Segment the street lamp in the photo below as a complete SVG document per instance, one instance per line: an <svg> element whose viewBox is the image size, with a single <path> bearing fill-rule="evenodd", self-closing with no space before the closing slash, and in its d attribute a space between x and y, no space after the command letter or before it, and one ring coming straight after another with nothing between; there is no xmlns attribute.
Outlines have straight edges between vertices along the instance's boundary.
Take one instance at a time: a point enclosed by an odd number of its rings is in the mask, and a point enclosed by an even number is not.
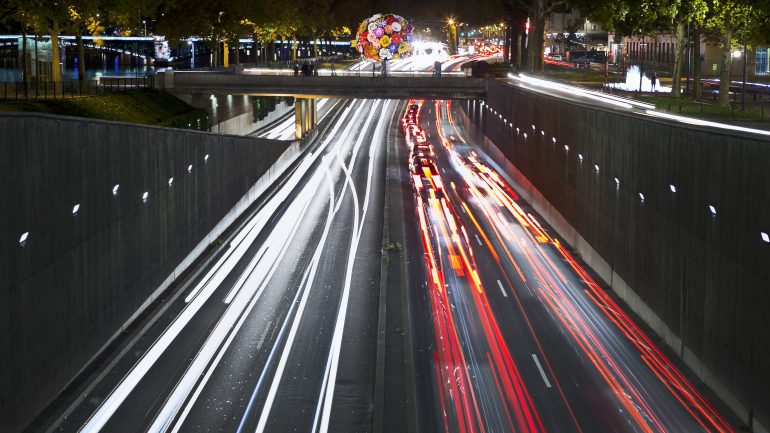
<svg viewBox="0 0 770 433"><path fill-rule="evenodd" d="M146 38L147 34L147 24L146 26L147 21L145 20L142 21L142 22L144 26L144 35Z"/></svg>
<svg viewBox="0 0 770 433"><path fill-rule="evenodd" d="M191 53L191 68L193 68L194 70L195 64L195 52L194 41L191 39L188 40L188 45L190 45Z"/></svg>
<svg viewBox="0 0 770 433"><path fill-rule="evenodd" d="M448 40L449 44L450 54L457 54L457 28L456 23L454 18L450 17L447 21L448 27Z"/></svg>

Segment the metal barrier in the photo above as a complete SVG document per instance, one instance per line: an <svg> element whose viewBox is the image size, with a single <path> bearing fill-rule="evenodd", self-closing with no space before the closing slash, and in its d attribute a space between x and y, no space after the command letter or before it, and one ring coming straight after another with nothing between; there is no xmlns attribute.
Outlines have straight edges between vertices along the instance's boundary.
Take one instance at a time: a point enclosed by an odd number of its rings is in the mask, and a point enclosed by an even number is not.
<svg viewBox="0 0 770 433"><path fill-rule="evenodd" d="M151 88L154 80L153 75L143 77L100 77L88 80L64 80L56 82L52 81L6 82L0 83L0 100L35 100L72 98L124 91L142 88Z"/></svg>

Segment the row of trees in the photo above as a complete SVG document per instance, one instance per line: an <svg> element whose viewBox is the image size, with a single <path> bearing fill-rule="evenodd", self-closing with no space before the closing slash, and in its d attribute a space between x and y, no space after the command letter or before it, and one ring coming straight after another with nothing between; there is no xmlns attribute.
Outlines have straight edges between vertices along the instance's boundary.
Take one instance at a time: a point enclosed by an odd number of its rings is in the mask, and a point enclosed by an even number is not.
<svg viewBox="0 0 770 433"><path fill-rule="evenodd" d="M141 11L149 7L153 0L112 0L108 2L103 0L69 0L65 2L45 0L4 0L1 8L4 20L13 20L19 24L22 35L25 40L30 31L36 35L50 35L52 44L52 58L59 59L59 42L58 37L61 32L76 35L77 47L79 79L84 82L84 53L82 35L99 34L104 31L104 22L110 22L117 26L130 28L138 26L142 16ZM61 81L61 70L57 67L52 67L52 78L54 82ZM26 67L22 67L24 78L26 82ZM22 46L22 50L26 50L26 41ZM21 58L26 59L25 51Z"/></svg>
<svg viewBox="0 0 770 433"><path fill-rule="evenodd" d="M343 34L349 34L356 23L362 19L368 8L365 3L348 0L241 0L218 1L172 0L163 2L154 15L158 32L164 35L170 40L194 35L204 37L211 42L236 40L240 36L250 35L256 43L265 46L276 40L314 40L326 37L335 38ZM211 46L218 50L218 43ZM318 48L314 43L315 56ZM296 42L293 55L296 56Z"/></svg>
<svg viewBox="0 0 770 433"><path fill-rule="evenodd" d="M24 38L29 31L36 35L51 35L53 58L59 59L58 38L59 33L76 35L80 81L84 80L85 67L82 35L101 35L107 27L122 35L141 34L146 23L150 22L156 31L172 41L192 36L202 37L215 52L215 60L221 43L236 41L239 37L250 36L262 46L270 45L275 40L313 40L324 37L336 37L350 32L350 28L368 12L368 4L349 0L231 0L225 1L199 0L0 0L0 20L13 21L19 24ZM61 80L60 69L53 67L52 79L57 82ZM26 42L22 49L26 51Z"/></svg>
<svg viewBox="0 0 770 433"><path fill-rule="evenodd" d="M685 50L688 41L692 41L693 58L700 59L700 37L721 46L720 84L719 100L721 105L729 105L729 90L732 55L734 50L766 43L770 34L770 0L490 0L498 2L500 9L508 17L511 39L507 42L513 59L519 54L523 46L524 24L528 17L531 25L527 55L519 62L532 72L542 73L545 22L554 13L576 8L587 18L600 23L606 29L615 32L617 41L624 36L641 35L653 35L658 32L671 32L675 41L673 77L673 96L680 97ZM694 66L694 97L700 97L700 61L695 61Z"/></svg>

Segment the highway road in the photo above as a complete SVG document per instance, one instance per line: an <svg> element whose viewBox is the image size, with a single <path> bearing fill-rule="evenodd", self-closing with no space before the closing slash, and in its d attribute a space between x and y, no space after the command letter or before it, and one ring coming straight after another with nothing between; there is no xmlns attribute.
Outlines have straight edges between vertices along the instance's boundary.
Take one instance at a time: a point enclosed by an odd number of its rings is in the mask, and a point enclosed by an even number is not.
<svg viewBox="0 0 770 433"><path fill-rule="evenodd" d="M417 362L431 365L434 383L417 391L428 395L420 398L435 401L434 422L439 431L466 432L699 432L729 432L733 429L656 346L591 277L498 172L474 147L460 125L453 120L461 115L451 102L423 102L418 123L425 133L430 149L415 143L411 157L414 198L405 198L404 209L412 209L420 240L409 248L412 280L425 283L414 307L415 327L433 327L432 342L415 342L417 347L428 348Z"/></svg>
<svg viewBox="0 0 770 433"><path fill-rule="evenodd" d="M416 124L425 132L427 151L416 158L402 132L403 102L375 100L323 101L318 106L329 126L260 205L252 211L166 305L123 350L56 431L163 432L213 431L228 432L366 432L376 430L375 389L380 302L383 226L402 227L403 252L389 254L391 271L403 266L403 276L389 275L388 307L403 315L404 323L389 315L384 347L391 351L384 354L385 431L407 431L416 424L418 431L464 432L730 432L734 429L571 255L533 209L517 195L494 164L476 150L470 137L455 120L461 113L451 102L421 102ZM565 91L563 96L612 108L644 112L646 108L587 94L575 95ZM281 139L293 136L293 116L256 133L260 136ZM562 92L525 77L514 84L544 92ZM391 207L385 199L393 192L399 206Z"/></svg>
<svg viewBox="0 0 770 433"><path fill-rule="evenodd" d="M383 217L383 197L386 130L394 128L402 104L397 101L355 100L341 103L331 115L331 124L271 198L250 216L157 321L63 423L58 430L90 432L187 431L259 432L292 431L314 432L365 431L371 426Z"/></svg>

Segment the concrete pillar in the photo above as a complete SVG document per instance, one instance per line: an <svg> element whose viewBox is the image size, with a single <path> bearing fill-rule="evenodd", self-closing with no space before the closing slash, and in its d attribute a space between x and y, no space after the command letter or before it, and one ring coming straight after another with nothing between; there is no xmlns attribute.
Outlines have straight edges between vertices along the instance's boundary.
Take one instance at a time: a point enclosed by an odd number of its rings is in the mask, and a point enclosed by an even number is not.
<svg viewBox="0 0 770 433"><path fill-rule="evenodd" d="M222 47L223 53L223 66L226 68L230 67L229 66L229 48L226 39L223 43L223 49Z"/></svg>
<svg viewBox="0 0 770 433"><path fill-rule="evenodd" d="M311 128L315 128L317 125L317 99L315 98L311 98L310 101L311 105L310 109L311 117Z"/></svg>
<svg viewBox="0 0 770 433"><path fill-rule="evenodd" d="M163 79L162 88L167 91L174 89L175 80L174 71L173 69L166 69L163 73L162 81Z"/></svg>
<svg viewBox="0 0 770 433"><path fill-rule="evenodd" d="M294 106L295 114L295 139L301 139L303 135L303 116L303 105L304 107L303 99L299 98L295 98Z"/></svg>
<svg viewBox="0 0 770 433"><path fill-rule="evenodd" d="M317 107L315 98L302 98L296 97L294 106L295 112L295 136L297 139L301 139L305 133L316 127L317 121Z"/></svg>

